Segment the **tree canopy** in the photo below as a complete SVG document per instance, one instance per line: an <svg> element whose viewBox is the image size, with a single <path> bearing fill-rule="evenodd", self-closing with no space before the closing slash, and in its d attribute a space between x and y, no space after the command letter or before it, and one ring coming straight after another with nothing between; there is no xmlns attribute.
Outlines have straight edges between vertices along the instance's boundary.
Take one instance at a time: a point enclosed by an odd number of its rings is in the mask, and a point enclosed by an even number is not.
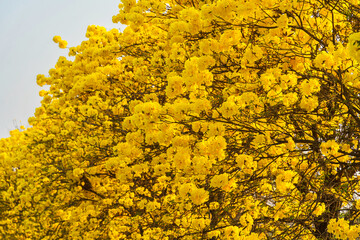
<svg viewBox="0 0 360 240"><path fill-rule="evenodd" d="M37 82L40 86L49 85L49 89L40 91L41 105L29 119L30 128L11 131L11 137L0 140L0 236L4 239L319 239L355 239L360 236L360 50L360 0L123 0L113 21L128 25L123 32L98 26L88 26L86 38L79 46L68 48L70 58L61 57L48 76L38 75ZM63 49L68 43L55 35L54 40Z"/></svg>

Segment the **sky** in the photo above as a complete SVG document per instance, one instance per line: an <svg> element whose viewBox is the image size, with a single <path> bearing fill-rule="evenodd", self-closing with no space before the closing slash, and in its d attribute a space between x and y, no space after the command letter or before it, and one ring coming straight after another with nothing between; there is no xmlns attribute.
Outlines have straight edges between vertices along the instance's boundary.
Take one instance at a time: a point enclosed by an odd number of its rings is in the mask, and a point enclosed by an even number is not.
<svg viewBox="0 0 360 240"><path fill-rule="evenodd" d="M22 126L29 127L27 119L33 115L36 108L40 106L41 97L37 94L44 88L37 86L36 79L37 74L48 76L48 71L55 66L59 56L68 56L68 49L61 49L51 40L56 34L68 42L68 47L76 46L86 39L85 35L87 26L92 25L104 26L108 29L116 28L123 31L124 25L112 23L112 16L118 13L118 7L120 0L6 0L0 0L0 138L9 137L9 131Z"/></svg>

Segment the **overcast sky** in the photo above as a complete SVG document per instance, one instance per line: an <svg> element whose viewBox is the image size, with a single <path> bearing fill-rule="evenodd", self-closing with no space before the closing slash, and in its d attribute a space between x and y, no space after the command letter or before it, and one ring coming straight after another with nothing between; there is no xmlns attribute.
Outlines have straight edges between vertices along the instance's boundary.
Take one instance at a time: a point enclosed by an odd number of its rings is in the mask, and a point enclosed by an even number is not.
<svg viewBox="0 0 360 240"><path fill-rule="evenodd" d="M9 131L20 125L28 126L27 120L31 115L32 117L36 107L40 106L41 99L37 93L43 88L36 85L36 74L43 74L48 75L48 70L54 67L59 56L67 56L69 49L60 49L52 40L53 36L60 35L64 40L68 41L68 47L79 45L85 38L86 29L88 25L98 25L106 27L107 29L116 28L121 29L125 28L119 24L113 24L111 20L112 16L118 12L118 5L121 0L0 0L0 138L9 137Z"/></svg>

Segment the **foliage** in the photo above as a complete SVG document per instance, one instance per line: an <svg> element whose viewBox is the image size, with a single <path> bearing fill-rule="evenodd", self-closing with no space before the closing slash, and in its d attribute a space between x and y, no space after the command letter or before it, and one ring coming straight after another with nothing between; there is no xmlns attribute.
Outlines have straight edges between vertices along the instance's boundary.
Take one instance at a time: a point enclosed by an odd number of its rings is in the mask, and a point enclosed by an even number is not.
<svg viewBox="0 0 360 240"><path fill-rule="evenodd" d="M115 29L110 30L97 26L89 26L86 35L88 39L76 47L68 48L73 60L60 57L54 69L49 70L49 76L39 75L36 82L41 86L50 85L49 90L41 90L42 104L29 120L32 128L11 131L11 137L0 141L0 236L5 239L335 239L356 239L360 234L359 222L360 210L359 188L360 154L359 146L360 122L360 50L360 26L359 1L354 0L139 0L123 0L118 14L112 20L129 26L122 33ZM53 38L63 49L66 42L57 36Z"/></svg>

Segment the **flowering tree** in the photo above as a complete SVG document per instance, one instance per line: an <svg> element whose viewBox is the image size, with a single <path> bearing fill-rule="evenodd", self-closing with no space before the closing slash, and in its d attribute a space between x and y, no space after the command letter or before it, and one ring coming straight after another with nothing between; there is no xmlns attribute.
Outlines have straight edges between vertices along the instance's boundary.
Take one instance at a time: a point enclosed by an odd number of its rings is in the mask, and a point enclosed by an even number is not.
<svg viewBox="0 0 360 240"><path fill-rule="evenodd" d="M69 48L69 56L74 56L73 62L61 56L54 69L49 70L49 76L39 75L37 81L40 86L49 85L51 89L41 91L42 104L29 120L31 128L12 131L10 138L0 140L0 235L5 239L332 239L355 239L360 236L359 172L360 168L360 67L360 9L358 0L139 0L123 0L113 21L128 25L122 33L115 29L108 31L100 26L88 26L87 39L76 47ZM57 36L53 39L62 48L66 48L66 42Z"/></svg>

